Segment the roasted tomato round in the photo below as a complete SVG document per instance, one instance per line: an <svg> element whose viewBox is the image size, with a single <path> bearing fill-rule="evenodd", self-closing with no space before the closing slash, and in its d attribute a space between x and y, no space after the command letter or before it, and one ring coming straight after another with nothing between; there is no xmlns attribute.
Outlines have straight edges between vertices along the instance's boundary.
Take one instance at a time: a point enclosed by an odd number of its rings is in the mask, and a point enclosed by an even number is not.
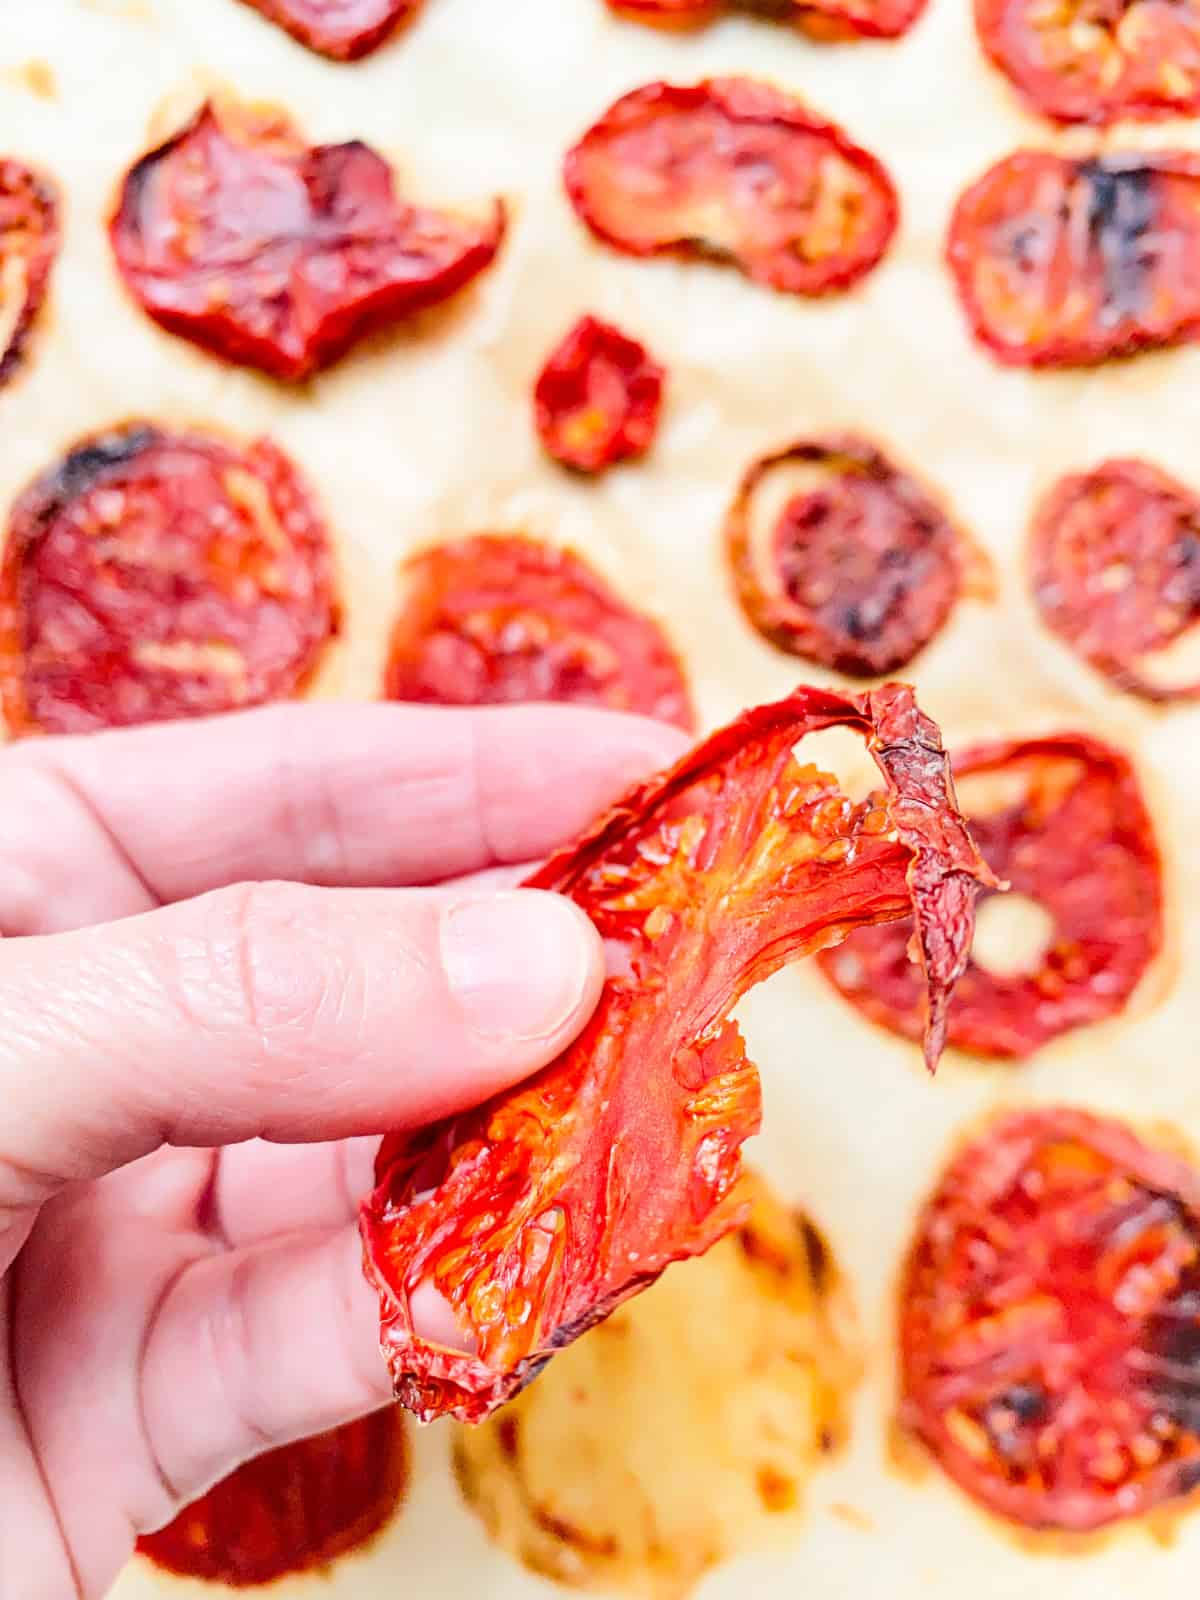
<svg viewBox="0 0 1200 1600"><path fill-rule="evenodd" d="M640 21L668 27L690 27L705 24L723 12L743 12L799 27L813 37L830 40L860 37L896 37L907 31L923 11L927 0L607 0L612 10Z"/></svg>
<svg viewBox="0 0 1200 1600"><path fill-rule="evenodd" d="M170 433L149 422L134 422L82 441L24 491L13 508L0 576L0 699L12 733L64 733L223 711L290 696L304 686L338 625L336 586L327 531L309 491L292 463L267 439L241 449L202 433Z"/></svg>
<svg viewBox="0 0 1200 1600"><path fill-rule="evenodd" d="M1041 0L975 0L976 27L985 49L1033 110L1060 121L1105 124L1124 118L1190 114L1200 109L1200 7L1195 0L1063 0L1048 6Z"/></svg>
<svg viewBox="0 0 1200 1600"><path fill-rule="evenodd" d="M1005 364L1041 367L1085 365L1195 338L1200 325L1200 275L1191 266L1200 251L1200 156L1184 152L1123 152L1083 159L1025 150L998 162L964 193L953 211L946 255L975 336Z"/></svg>
<svg viewBox="0 0 1200 1600"><path fill-rule="evenodd" d="M246 1463L181 1512L161 1531L140 1537L137 1549L157 1564L177 1574L236 1587L267 1584L286 1574L323 1566L366 1543L390 1520L404 1495L408 1475L406 1442L401 1413L390 1407L338 1429L279 1448Z"/></svg>
<svg viewBox="0 0 1200 1600"><path fill-rule="evenodd" d="M930 495L869 442L847 435L797 442L757 460L745 474L725 522L726 550L738 599L751 624L780 650L853 675L868 676L889 672L908 663L941 629L964 583L964 540Z"/></svg>
<svg viewBox="0 0 1200 1600"><path fill-rule="evenodd" d="M0 386L12 378L21 363L34 322L44 300L59 245L58 207L55 190L47 179L14 159L0 159Z"/></svg>
<svg viewBox="0 0 1200 1600"><path fill-rule="evenodd" d="M1053 488L1037 511L1031 546L1031 577L1034 596L1045 623L1085 660L1126 691L1154 701L1200 698L1200 681L1170 686L1154 670L1155 658L1189 634L1200 618L1200 496L1153 465L1139 460L1111 460L1083 474L1066 476Z"/></svg>
<svg viewBox="0 0 1200 1600"><path fill-rule="evenodd" d="M954 760L955 777L979 785L980 804L968 793L962 804L973 836L992 871L1039 908L1049 927L1040 953L1014 970L991 969L973 956L948 1007L948 1041L963 1050L1001 1058L1024 1058L1064 1032L1114 1015L1123 1008L1161 946L1163 935L1162 867L1152 825L1132 769L1125 757L1097 740L1078 735L1061 735L977 746ZM922 1026L920 971L908 956L909 926L897 924L855 932L840 949L822 954L821 965L839 990L872 1020L908 1037L918 1037Z"/></svg>
<svg viewBox="0 0 1200 1600"><path fill-rule="evenodd" d="M619 99L566 156L566 189L577 213L598 238L634 257L665 253L726 261L750 278L779 291L814 296L849 287L880 262L898 223L898 199L882 163L798 100L760 81L722 77L686 87L654 82Z"/></svg>
<svg viewBox="0 0 1200 1600"><path fill-rule="evenodd" d="M210 104L187 126L136 163L124 180L110 232L118 267L131 293L154 321L230 361L255 367L281 379L298 380L329 364L361 337L455 293L492 263L504 235L504 211L498 203L490 220L477 223L409 205L397 198L389 165L363 142L307 148L286 120L256 120L229 107L218 116Z"/></svg>
<svg viewBox="0 0 1200 1600"><path fill-rule="evenodd" d="M596 473L619 461L642 455L649 449L658 426L665 376L663 368L652 360L644 346L611 325L587 315L579 320L551 355L540 373L534 392L535 424L547 453L565 465L582 472Z"/></svg>
<svg viewBox="0 0 1200 1600"><path fill-rule="evenodd" d="M398 25L417 10L421 0L245 0L252 6L311 50L335 60L347 61L361 58L382 44Z"/></svg>
<svg viewBox="0 0 1200 1600"><path fill-rule="evenodd" d="M650 715L691 730L695 719L682 666L658 624L625 604L577 555L522 536L481 534L434 547L412 558L406 569L407 593L391 638L384 690L389 699L454 705L551 701L593 704Z"/></svg>
<svg viewBox="0 0 1200 1600"><path fill-rule="evenodd" d="M1189 1164L1142 1143L1126 1126L1072 1110L1038 1109L1004 1117L952 1162L920 1217L902 1283L900 1305L901 1416L958 1485L989 1510L1030 1528L1084 1531L1140 1514L1193 1491L1200 1481L1200 1181Z"/></svg>

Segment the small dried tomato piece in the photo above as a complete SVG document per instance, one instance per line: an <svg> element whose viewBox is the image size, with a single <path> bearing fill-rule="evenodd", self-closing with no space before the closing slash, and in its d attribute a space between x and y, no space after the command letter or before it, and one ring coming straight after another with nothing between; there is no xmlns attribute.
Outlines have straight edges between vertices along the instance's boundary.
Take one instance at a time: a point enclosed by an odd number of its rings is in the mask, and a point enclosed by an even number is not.
<svg viewBox="0 0 1200 1600"><path fill-rule="evenodd" d="M744 475L725 523L726 550L738 599L751 625L780 650L850 674L869 677L906 665L941 629L962 589L966 568L964 539L934 500L872 444L849 434L797 442L757 460Z"/></svg>
<svg viewBox="0 0 1200 1600"><path fill-rule="evenodd" d="M15 159L0 158L0 386L13 378L20 364L33 326L43 302L59 246L58 206L56 192L48 180Z"/></svg>
<svg viewBox="0 0 1200 1600"><path fill-rule="evenodd" d="M901 1416L957 1484L988 1510L1031 1528L1085 1531L1140 1514L1197 1488L1200 1476L1200 1178L1187 1163L1144 1144L1122 1123L1056 1107L1005 1116L950 1164L920 1218L902 1283L900 1306Z"/></svg>
<svg viewBox="0 0 1200 1600"><path fill-rule="evenodd" d="M803 687L787 699L746 713L661 775L640 786L529 879L531 886L568 895L589 915L607 943L609 976L597 1009L579 1040L538 1076L467 1115L385 1139L361 1220L367 1276L380 1292L382 1346L401 1402L425 1419L447 1413L478 1422L521 1389L553 1354L652 1281L673 1261L702 1253L745 1218L735 1192L741 1143L760 1126L760 1083L729 1012L746 991L785 963L843 936L856 925L917 912L917 941L929 985L925 1052L932 1067L941 1045L945 996L968 957L976 888L991 879L957 813L937 729L916 707L908 687L894 684L856 698ZM855 806L827 775L795 761L791 748L806 732L845 724L867 740L888 788ZM457 1318L463 1349L427 1342L413 1330L410 1295L429 1285Z"/></svg>
<svg viewBox="0 0 1200 1600"><path fill-rule="evenodd" d="M381 45L394 30L417 10L421 0L245 0L249 4L311 50L338 61L351 61L365 56Z"/></svg>
<svg viewBox="0 0 1200 1600"><path fill-rule="evenodd" d="M1169 687L1149 675L1150 658L1182 639L1200 619L1200 496L1155 466L1139 460L1110 460L1085 473L1063 477L1044 500L1035 519L1030 553L1033 594L1046 624L1088 662L1124 690L1154 701L1200 698L1200 681Z"/></svg>
<svg viewBox="0 0 1200 1600"><path fill-rule="evenodd" d="M637 20L661 26L700 26L726 11L748 13L774 21L793 24L814 37L831 40L859 37L893 38L906 32L925 9L926 0L607 0L611 9Z"/></svg>
<svg viewBox="0 0 1200 1600"><path fill-rule="evenodd" d="M392 1518L404 1495L408 1478L407 1446L401 1413L390 1407L329 1432L290 1444L249 1461L183 1510L163 1530L140 1537L137 1549L158 1565L179 1575L241 1588L267 1584L284 1575L323 1566L367 1543Z"/></svg>
<svg viewBox="0 0 1200 1600"><path fill-rule="evenodd" d="M565 157L565 187L578 214L596 236L627 255L647 256L665 253L726 261L751 279L783 292L814 296L848 288L880 262L896 228L899 211L896 190L880 161L798 100L766 84L748 78L718 78L687 87L654 82L620 98Z"/></svg>
<svg viewBox="0 0 1200 1600"><path fill-rule="evenodd" d="M947 258L975 336L1004 363L1037 367L1085 365L1195 338L1200 327L1200 277L1189 267L1200 247L1200 156L1178 151L1116 153L1084 159L1026 150L1006 158L989 169L958 201L949 229Z"/></svg>
<svg viewBox="0 0 1200 1600"><path fill-rule="evenodd" d="M281 379L299 380L328 365L358 339L455 293L492 263L503 237L506 215L498 202L490 221L473 222L409 205L396 197L391 167L362 142L306 148L286 123L253 126L249 119L217 114L209 104L186 127L138 161L126 176L109 230L117 264L131 293L155 322L228 360L258 368Z"/></svg>
<svg viewBox="0 0 1200 1600"><path fill-rule="evenodd" d="M642 455L649 449L657 429L661 407L665 373L650 357L644 346L611 325L587 315L579 320L549 357L538 378L534 393L535 423L547 452L560 462L579 471L594 473L622 460Z"/></svg>
<svg viewBox="0 0 1200 1600"><path fill-rule="evenodd" d="M972 956L948 1009L948 1039L957 1048L999 1058L1023 1059L1062 1033L1119 1013L1163 944L1162 865L1154 833L1134 772L1125 757L1102 742L1076 734L982 744L954 760L958 780L989 775L997 805L987 810L964 803L972 834L990 868L1018 894L1036 902L1053 926L1034 969L994 972ZM910 929L900 924L854 932L841 949L819 957L827 977L871 1020L907 1037L920 1036L922 980L907 951Z"/></svg>
<svg viewBox="0 0 1200 1600"><path fill-rule="evenodd" d="M1065 0L1050 6L1039 0L975 0L976 28L985 50L1033 110L1062 122L1110 123L1121 119L1190 114L1200 110L1200 7L1195 0Z"/></svg>
<svg viewBox="0 0 1200 1600"><path fill-rule="evenodd" d="M627 606L578 555L521 536L482 534L447 543L418 554L407 564L407 596L392 633L384 689L388 699L454 705L548 701L593 704L652 716L690 730L696 725L683 668L657 622Z"/></svg>
<svg viewBox="0 0 1200 1600"><path fill-rule="evenodd" d="M133 422L81 441L23 492L13 508L0 578L0 701L12 733L72 732L229 710L289 696L303 687L340 622L328 532L309 491L293 464L266 438L241 449L199 432L170 433L149 422Z"/></svg>

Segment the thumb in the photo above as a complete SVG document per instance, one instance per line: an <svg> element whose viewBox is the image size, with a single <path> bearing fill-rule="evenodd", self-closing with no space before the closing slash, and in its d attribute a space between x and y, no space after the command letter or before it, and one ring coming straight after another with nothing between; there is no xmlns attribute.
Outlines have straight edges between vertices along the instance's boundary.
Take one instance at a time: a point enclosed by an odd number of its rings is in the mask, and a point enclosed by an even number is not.
<svg viewBox="0 0 1200 1600"><path fill-rule="evenodd" d="M603 984L602 942L582 912L565 898L531 890L341 890L270 882L239 885L143 915L73 933L0 942L0 1231L67 1182L99 1176L164 1144L216 1146L259 1136L278 1141L319 1141L423 1123L480 1100L554 1059L587 1020Z"/></svg>

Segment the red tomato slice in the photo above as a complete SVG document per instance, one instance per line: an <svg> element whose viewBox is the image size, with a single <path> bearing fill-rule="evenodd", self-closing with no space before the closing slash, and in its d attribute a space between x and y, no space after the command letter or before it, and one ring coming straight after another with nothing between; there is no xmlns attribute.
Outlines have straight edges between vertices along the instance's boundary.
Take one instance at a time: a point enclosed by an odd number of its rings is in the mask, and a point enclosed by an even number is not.
<svg viewBox="0 0 1200 1600"><path fill-rule="evenodd" d="M927 0L607 0L611 9L634 19L659 26L700 26L726 11L751 13L769 20L792 24L819 39L836 40L858 37L893 38L905 33L923 12Z"/></svg>
<svg viewBox="0 0 1200 1600"><path fill-rule="evenodd" d="M249 4L308 48L333 60L348 61L361 58L381 45L401 23L416 12L422 0L245 0Z"/></svg>
<svg viewBox="0 0 1200 1600"><path fill-rule="evenodd" d="M0 386L12 379L21 365L33 327L44 300L59 246L58 203L55 189L47 179L14 159L0 159Z"/></svg>
<svg viewBox="0 0 1200 1600"><path fill-rule="evenodd" d="M553 458L578 471L596 473L619 461L644 455L654 439L660 415L665 373L650 357L644 346L610 325L587 315L579 320L549 357L538 378L534 393L535 424L544 447Z"/></svg>

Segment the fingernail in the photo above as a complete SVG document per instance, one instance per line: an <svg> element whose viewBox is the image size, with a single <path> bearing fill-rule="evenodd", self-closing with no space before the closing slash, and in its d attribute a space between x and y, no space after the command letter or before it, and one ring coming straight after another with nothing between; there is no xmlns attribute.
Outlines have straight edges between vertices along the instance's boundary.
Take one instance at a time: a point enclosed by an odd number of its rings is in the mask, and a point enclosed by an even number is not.
<svg viewBox="0 0 1200 1600"><path fill-rule="evenodd" d="M532 1040L550 1035L564 1026L580 1007L590 983L595 960L595 937L572 903L545 892L515 890L457 902L442 914L440 933L441 954L448 983L473 1031L487 1037Z"/></svg>

